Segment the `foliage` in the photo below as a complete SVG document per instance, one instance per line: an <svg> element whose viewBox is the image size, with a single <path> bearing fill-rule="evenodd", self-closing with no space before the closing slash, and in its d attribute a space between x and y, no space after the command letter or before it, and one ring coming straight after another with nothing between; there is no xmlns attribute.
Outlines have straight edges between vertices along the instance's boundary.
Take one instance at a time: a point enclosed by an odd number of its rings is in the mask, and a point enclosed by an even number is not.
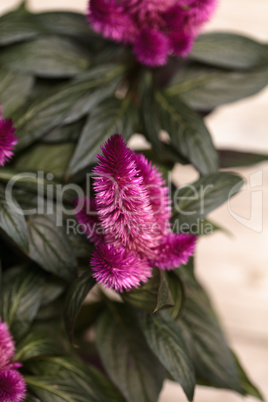
<svg viewBox="0 0 268 402"><path fill-rule="evenodd" d="M189 400L193 400L195 384L224 388L263 399L249 379L229 346L222 329L207 295L195 276L193 261L171 272L163 272L155 268L153 277L145 284L114 299L100 289L92 278L88 263L93 247L82 235L69 230L70 220L74 220L73 201L79 194L69 186L74 184L82 191L88 184L86 174L91 173L102 144L115 132L120 132L127 141L134 133L142 133L153 147L143 153L165 174L177 164L192 164L200 176L197 181L179 189L170 184L177 203L172 220L189 231L192 224L201 224L208 214L238 192L244 180L231 171L223 172L218 169L254 164L267 159L267 155L248 154L232 150L217 150L202 116L221 105L251 96L264 88L268 81L268 46L236 34L216 33L201 35L188 59L171 59L166 66L153 70L140 66L132 57L127 47L106 41L91 31L83 15L67 12L32 14L22 6L0 18L0 100L5 116L13 119L19 141L15 156L9 166L0 169L0 226L2 271L0 277L0 317L7 322L17 345L16 360L23 363L21 371L25 377L28 389L27 401L101 402L105 401L152 402L157 401L164 380L169 377L180 384ZM167 141L160 134L161 130L165 130ZM212 224L213 229L222 230L219 226ZM25 209L35 212L25 214Z"/></svg>

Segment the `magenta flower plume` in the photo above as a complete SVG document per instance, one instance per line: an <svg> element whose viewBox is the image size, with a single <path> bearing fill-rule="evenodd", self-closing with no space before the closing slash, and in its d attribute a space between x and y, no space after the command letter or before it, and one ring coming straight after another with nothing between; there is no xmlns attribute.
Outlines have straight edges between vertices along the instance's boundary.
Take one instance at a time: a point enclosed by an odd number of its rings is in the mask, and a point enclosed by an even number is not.
<svg viewBox="0 0 268 402"><path fill-rule="evenodd" d="M26 396L26 384L23 378L20 373L16 370L11 369L11 370L0 371L0 402L19 402L24 400Z"/></svg>
<svg viewBox="0 0 268 402"><path fill-rule="evenodd" d="M167 61L169 52L169 41L167 37L161 32L157 30L149 28L141 30L137 36L133 46L133 51L137 58L141 63L151 67L164 65Z"/></svg>
<svg viewBox="0 0 268 402"><path fill-rule="evenodd" d="M26 384L22 376L17 370L17 368L22 367L20 363L13 362L13 358L15 353L15 344L6 323L2 321L0 317L0 402L18 402L24 400L26 393Z"/></svg>
<svg viewBox="0 0 268 402"><path fill-rule="evenodd" d="M162 242L157 251L157 258L151 263L161 269L167 270L171 270L176 268L182 264L186 264L189 258L193 255L195 248L197 238L194 236L186 234L169 233L169 234L162 238Z"/></svg>
<svg viewBox="0 0 268 402"><path fill-rule="evenodd" d="M14 356L15 352L15 344L11 335L8 328L7 324L0 319L0 371L4 369L5 367L9 365L10 361Z"/></svg>
<svg viewBox="0 0 268 402"><path fill-rule="evenodd" d="M172 234L170 225L171 209L171 202L165 181L155 166L142 155L136 153L128 148L121 135L115 134L102 146L103 156L98 155L99 162L93 171L96 175L94 184L95 194L95 200L86 201L91 204L95 202L99 223L103 230L103 238L90 238L96 243L96 249L92 256L91 263L94 278L101 284L118 292L128 291L146 281L151 277L153 267L170 270L186 263L195 250L196 237L186 234ZM77 212L78 222L86 225L91 220L84 208L84 199L82 199L82 210Z"/></svg>
<svg viewBox="0 0 268 402"><path fill-rule="evenodd" d="M152 208L146 190L142 185L143 179L136 166L135 157L130 149L127 148L123 138L119 135L114 135L101 148L103 152L103 156L97 155L99 162L98 166L93 170L96 175L94 187L96 192L96 200L99 217L102 225L106 231L106 242L114 244L119 247L124 247L136 252L149 253L151 249L157 246L159 241L153 232L152 227L154 223L154 218ZM145 226L152 229L144 231Z"/></svg>
<svg viewBox="0 0 268 402"><path fill-rule="evenodd" d="M115 248L111 243L98 246L92 257L91 264L93 272L93 276L97 281L103 285L113 289L118 292L121 292L125 290L129 290L133 287L138 287L141 282L146 282L148 278L150 278L152 274L152 269L146 260L142 260L139 256L132 253L123 248Z"/></svg>
<svg viewBox="0 0 268 402"><path fill-rule="evenodd" d="M215 10L217 4L217 0L89 0L89 6L88 21L96 32L101 33L104 37L123 43L132 45L134 53L140 62L150 67L160 66L166 64L169 55L173 55L185 57L190 51L195 38L198 35L203 24L208 21Z"/></svg>
<svg viewBox="0 0 268 402"><path fill-rule="evenodd" d="M109 1L101 0L90 0L90 9L91 11L88 17L89 24L91 22L92 27L96 32L101 33L106 38L125 43L129 42L131 37L134 35L136 28L132 20L128 14L124 12L124 8L114 0Z"/></svg>
<svg viewBox="0 0 268 402"><path fill-rule="evenodd" d="M74 201L76 208L78 211L76 215L77 221L81 225L82 231L87 237L91 241L97 244L104 240L101 231L99 218L97 212L96 200L93 198L89 199L87 196L82 199L77 199Z"/></svg>
<svg viewBox="0 0 268 402"><path fill-rule="evenodd" d="M4 166L4 165L13 155L13 151L14 147L17 143L17 138L14 133L15 132L15 128L13 127L13 123L11 119L4 119L2 116L2 110L0 105L0 166Z"/></svg>

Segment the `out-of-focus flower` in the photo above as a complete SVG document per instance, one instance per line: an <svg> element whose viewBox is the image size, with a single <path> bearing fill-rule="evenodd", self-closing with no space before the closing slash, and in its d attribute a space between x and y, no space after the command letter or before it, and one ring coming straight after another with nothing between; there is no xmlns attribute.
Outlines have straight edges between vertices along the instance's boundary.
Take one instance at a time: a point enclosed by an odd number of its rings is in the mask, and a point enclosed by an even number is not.
<svg viewBox="0 0 268 402"><path fill-rule="evenodd" d="M17 144L17 138L14 133L15 131L12 120L10 119L4 119L2 116L2 110L0 105L0 166L4 166L8 159L12 158L14 146Z"/></svg>
<svg viewBox="0 0 268 402"><path fill-rule="evenodd" d="M209 20L215 9L217 4L217 0L90 0L89 4L88 21L96 32L100 33L106 38L132 45L134 53L140 62L150 67L160 66L166 64L169 55L173 54L177 56L185 57L191 50L194 40L199 33L203 24Z"/></svg>
<svg viewBox="0 0 268 402"><path fill-rule="evenodd" d="M185 264L193 253L195 248L196 236L185 234L172 233L170 225L171 211L171 203L163 177L158 171L143 155L137 154L128 148L121 135L115 134L102 146L103 156L98 155L99 162L94 171L96 175L94 186L96 195L94 201L87 200L77 213L78 222L85 225L85 232L91 240L95 242L96 249L92 256L91 265L95 279L103 285L120 292L139 286L141 282L145 282L151 277L153 266L168 270L177 268L180 264ZM99 226L103 229L96 240L96 234L92 235L92 224L98 221ZM93 210L97 211L97 218L92 219L91 214L85 208L85 204L94 206Z"/></svg>
<svg viewBox="0 0 268 402"><path fill-rule="evenodd" d="M26 384L22 376L17 369L22 365L18 363L13 362L15 351L15 344L6 323L2 322L0 317L0 402L19 402L24 400L26 395Z"/></svg>

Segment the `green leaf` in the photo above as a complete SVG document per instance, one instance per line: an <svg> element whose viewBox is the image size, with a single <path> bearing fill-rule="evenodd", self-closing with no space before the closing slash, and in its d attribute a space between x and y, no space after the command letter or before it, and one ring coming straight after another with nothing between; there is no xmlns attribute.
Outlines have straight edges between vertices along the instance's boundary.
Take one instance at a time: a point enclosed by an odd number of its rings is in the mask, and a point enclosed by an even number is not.
<svg viewBox="0 0 268 402"><path fill-rule="evenodd" d="M49 355L53 356L59 354L61 351L60 345L46 333L38 332L30 332L16 347L16 355L15 357L16 361L23 362L40 356Z"/></svg>
<svg viewBox="0 0 268 402"><path fill-rule="evenodd" d="M49 37L42 37L26 42L13 45L1 50L1 63L3 66L19 72L28 73L47 78L66 78L74 76L86 70L89 66L89 56L85 49L70 40L70 39L51 36ZM24 63L20 63L22 59Z"/></svg>
<svg viewBox="0 0 268 402"><path fill-rule="evenodd" d="M27 152L23 153L16 162L15 167L22 170L27 171L41 171L47 173L51 173L58 179L63 178L67 167L71 158L74 148L74 144L66 143L68 144L55 144L51 145L43 144L39 144L32 148Z"/></svg>
<svg viewBox="0 0 268 402"><path fill-rule="evenodd" d="M41 402L40 399L37 398L32 396L32 395L27 394L26 396L26 400L25 398L24 402Z"/></svg>
<svg viewBox="0 0 268 402"><path fill-rule="evenodd" d="M100 147L112 134L121 133L126 141L135 131L138 117L136 108L129 97L122 100L114 98L110 98L102 103L91 113L79 139L79 141L70 164L68 173L72 175L92 163L96 161L96 154L100 152Z"/></svg>
<svg viewBox="0 0 268 402"><path fill-rule="evenodd" d="M31 215L28 222L29 244L29 257L47 271L52 273L70 282L74 278L76 270L76 261L69 243L68 239L62 229L62 228L56 226L56 224L53 219L45 215Z"/></svg>
<svg viewBox="0 0 268 402"><path fill-rule="evenodd" d="M38 27L34 25L31 19L31 15L20 7L16 10L12 12L6 14L0 17L0 45L3 46L9 45L13 43L19 42L31 39L38 35L39 31Z"/></svg>
<svg viewBox="0 0 268 402"><path fill-rule="evenodd" d="M218 150L220 165L221 168L240 167L249 166L263 162L268 160L268 154L260 154L248 152L242 152L238 151L221 149L222 150Z"/></svg>
<svg viewBox="0 0 268 402"><path fill-rule="evenodd" d="M222 331L213 312L208 304L203 302L202 293L200 298L198 293L188 294L185 304L182 320L190 334L192 339L191 349L192 353L192 360L194 364L197 377L207 380L215 386L223 388L231 389L241 394L242 390L235 362L227 344Z"/></svg>
<svg viewBox="0 0 268 402"><path fill-rule="evenodd" d="M98 37L93 31L91 31L87 22L84 14L80 13L63 11L50 11L32 15L32 21L42 29L43 31L54 34L65 35L71 37L76 37L86 40L96 41Z"/></svg>
<svg viewBox="0 0 268 402"><path fill-rule="evenodd" d="M48 93L42 94L32 101L26 108L21 109L19 114L14 116L15 124L17 128L16 133L19 139L17 150L21 150L33 143L49 132L63 123L68 124L78 120L104 99L111 95L117 86L124 67L108 65L103 68L99 67L91 70L87 73L74 80L70 83L63 84L61 89L52 90Z"/></svg>
<svg viewBox="0 0 268 402"><path fill-rule="evenodd" d="M87 393L87 401L94 402L114 401L119 402L124 402L124 399L117 389L98 371L94 368L79 361L71 357L58 357L42 356L35 360L31 361L30 366L27 362L27 366L36 376L49 376L52 384L54 382L54 378L66 381L71 384L76 388L77 386ZM49 393L48 396L41 400L51 401ZM71 399L72 402L76 402L76 399ZM69 393L68 397L72 397Z"/></svg>
<svg viewBox="0 0 268 402"><path fill-rule="evenodd" d="M82 129L84 125L84 119L81 119L71 124L65 125L61 127L56 128L43 137L42 140L43 143L48 143L55 144L53 143L77 142L80 135L82 131Z"/></svg>
<svg viewBox="0 0 268 402"><path fill-rule="evenodd" d="M175 380L180 383L187 397L192 402L194 393L195 383L194 369L184 341L174 321L167 312L162 311L154 315L145 313L139 315L139 322L148 344L148 345Z"/></svg>
<svg viewBox="0 0 268 402"><path fill-rule="evenodd" d="M103 365L113 381L121 391L128 402L157 402L162 385L164 374L163 369L159 362L147 345L136 323L136 319L131 310L120 304L110 303L109 310L103 314L98 322L97 331L97 346Z"/></svg>
<svg viewBox="0 0 268 402"><path fill-rule="evenodd" d="M159 117L161 123L161 127L169 134L170 138L171 144L180 154L188 159L196 168L203 175L217 171L218 165L218 157L209 133L201 118L177 97L167 97L164 93L158 92L156 98L158 103Z"/></svg>
<svg viewBox="0 0 268 402"><path fill-rule="evenodd" d="M28 242L28 238L27 227L23 212L21 208L14 198L8 201L3 187L0 187L0 228L22 249L27 252L29 246Z"/></svg>
<svg viewBox="0 0 268 402"><path fill-rule="evenodd" d="M15 73L4 68L0 68L0 86L1 100L1 104L3 111L6 116L11 116L14 111L24 104L31 92L33 86L34 80L32 76L28 75L21 74Z"/></svg>
<svg viewBox="0 0 268 402"><path fill-rule="evenodd" d="M209 33L199 36L195 42L193 49L190 55L192 59L209 64L226 68L247 69L253 68L264 64L268 65L268 50L266 46L247 37L230 33L217 32L215 33Z"/></svg>
<svg viewBox="0 0 268 402"><path fill-rule="evenodd" d="M162 271L156 269L153 276L149 281L142 285L137 288L132 289L131 291L122 293L122 297L125 302L136 308L152 313L164 308L174 307L174 301L171 294L169 287L168 278L166 274Z"/></svg>
<svg viewBox="0 0 268 402"><path fill-rule="evenodd" d="M168 278L165 272L160 272L160 279L158 291L157 296L157 303L154 312L156 312L164 308L171 307L175 306L174 305L174 301L170 292Z"/></svg>
<svg viewBox="0 0 268 402"><path fill-rule="evenodd" d="M251 381L248 377L240 363L237 356L232 352L234 358L236 363L239 374L241 384L245 395L249 395L257 398L262 401L264 401L264 399L260 392L256 387Z"/></svg>
<svg viewBox="0 0 268 402"><path fill-rule="evenodd" d="M174 204L175 214L173 217L173 221L178 221L182 231L185 231L185 227L189 229L188 225L194 223L203 218L210 212L218 207L233 196L238 193L244 182L242 178L234 174L224 172L220 172L205 176L193 183L180 188L176 192L174 196Z"/></svg>
<svg viewBox="0 0 268 402"><path fill-rule="evenodd" d="M3 321L7 322L11 332L17 341L22 338L28 330L37 313L41 303L43 286L44 284L44 276L37 267L31 267L29 268L20 266L15 268L10 269L3 274L3 278L2 289L0 297L0 315Z"/></svg>
<svg viewBox="0 0 268 402"><path fill-rule="evenodd" d="M181 313L182 312L184 303L185 297L184 287L182 282L178 276L172 271L167 271L163 273L167 276L169 290L172 296L173 303L173 307L172 307L168 309L169 313L173 319L177 319Z"/></svg>
<svg viewBox="0 0 268 402"><path fill-rule="evenodd" d="M95 286L96 282L92 275L91 271L89 270L85 272L72 283L68 290L65 303L64 316L65 326L67 333L69 337L72 342L74 341L74 332L75 322L84 300L91 289Z"/></svg>
<svg viewBox="0 0 268 402"><path fill-rule="evenodd" d="M88 402L88 395L85 389L80 386L70 379L63 379L55 377L48 377L24 377L26 381L27 387L35 393L42 401L59 402L65 401L68 402Z"/></svg>
<svg viewBox="0 0 268 402"><path fill-rule="evenodd" d="M268 74L267 67L260 67L247 71L230 71L197 64L192 64L179 71L173 78L171 82L167 88L166 93L171 96L180 96L183 101L189 106L197 110L206 112L214 108L223 104L233 102L255 94L265 87L268 83Z"/></svg>

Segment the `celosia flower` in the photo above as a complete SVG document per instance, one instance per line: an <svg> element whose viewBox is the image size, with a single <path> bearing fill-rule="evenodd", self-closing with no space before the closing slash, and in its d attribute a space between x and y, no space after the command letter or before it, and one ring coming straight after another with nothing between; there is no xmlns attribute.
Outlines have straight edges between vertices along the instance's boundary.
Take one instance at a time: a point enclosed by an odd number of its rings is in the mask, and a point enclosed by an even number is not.
<svg viewBox="0 0 268 402"><path fill-rule="evenodd" d="M171 210L169 194L163 178L156 168L143 155L137 154L128 148L121 135L115 134L102 146L103 156L98 155L99 162L94 171L96 175L94 185L96 196L91 205L95 203L99 225L104 229L100 237L91 236L91 240L95 241L96 249L92 256L91 263L94 278L103 285L120 292L136 287L150 278L154 266L168 270L177 268L180 264L185 264L194 252L196 237L188 234L180 234L172 233L170 226ZM88 226L88 231L92 234L92 224L95 222L83 206L77 213L78 222Z"/></svg>
<svg viewBox="0 0 268 402"><path fill-rule="evenodd" d="M13 127L13 123L11 119L4 119L2 116L2 110L0 105L0 166L4 166L4 165L7 161L7 160L11 158L13 154L13 149L14 147L17 143L17 138L14 133L15 132L15 128Z"/></svg>
<svg viewBox="0 0 268 402"><path fill-rule="evenodd" d="M21 374L16 370L22 365L19 363L13 362L13 358L15 353L15 344L6 323L2 322L0 317L0 402L19 402L24 400L26 395L26 384Z"/></svg>
<svg viewBox="0 0 268 402"><path fill-rule="evenodd" d="M96 32L100 33L106 38L132 45L134 53L140 62L151 67L165 65L169 55L173 54L177 56L185 57L190 51L195 38L198 34L202 25L209 20L217 5L217 0L89 0L89 6L88 21Z"/></svg>

